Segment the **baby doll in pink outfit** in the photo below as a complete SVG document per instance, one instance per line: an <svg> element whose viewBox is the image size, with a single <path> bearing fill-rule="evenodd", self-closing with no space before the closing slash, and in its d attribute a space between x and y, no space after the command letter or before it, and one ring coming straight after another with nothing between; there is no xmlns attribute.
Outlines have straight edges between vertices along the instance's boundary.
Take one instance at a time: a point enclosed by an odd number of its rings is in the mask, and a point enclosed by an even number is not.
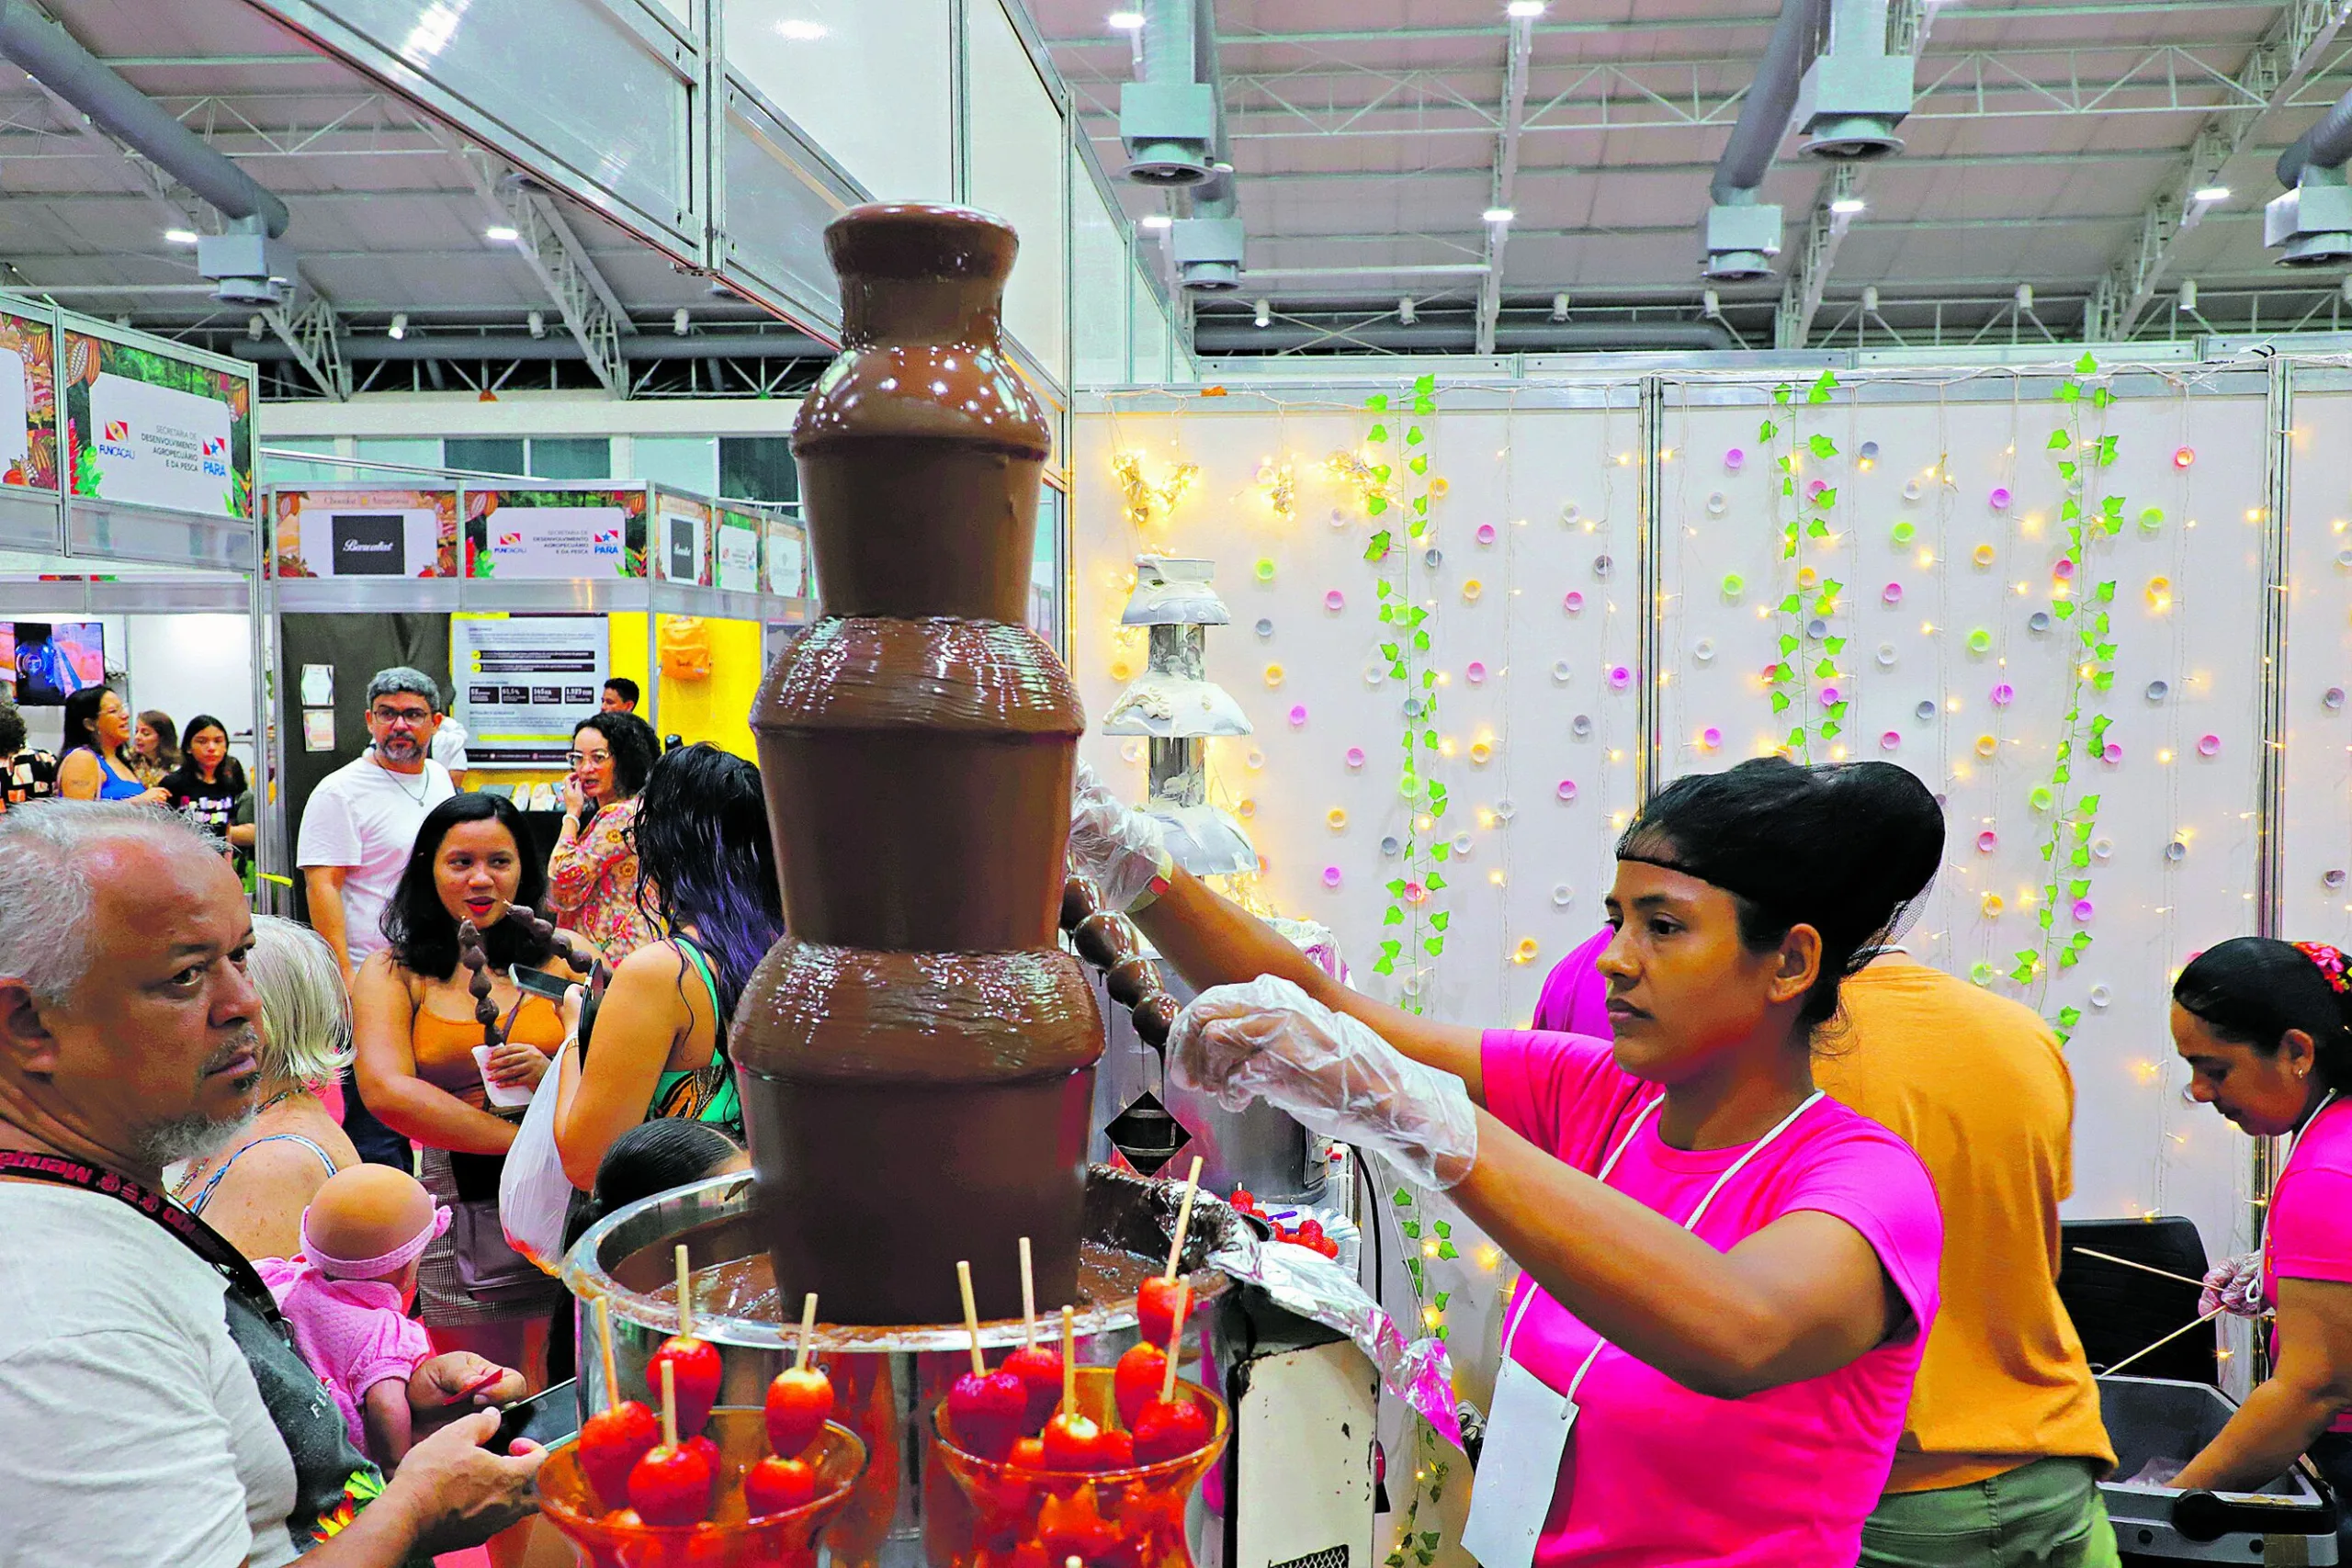
<svg viewBox="0 0 2352 1568"><path fill-rule="evenodd" d="M363 1164L343 1170L322 1184L301 1218L302 1250L294 1259L263 1258L254 1267L276 1298L304 1360L320 1375L347 1423L353 1440L389 1472L410 1448L415 1417L450 1414L448 1378L455 1371L469 1391L466 1410L521 1397L527 1390L520 1373L472 1356L470 1369L440 1360L438 1380L419 1370L435 1356L424 1327L406 1314L415 1293L421 1254L449 1227L450 1215L413 1177L387 1166Z"/></svg>

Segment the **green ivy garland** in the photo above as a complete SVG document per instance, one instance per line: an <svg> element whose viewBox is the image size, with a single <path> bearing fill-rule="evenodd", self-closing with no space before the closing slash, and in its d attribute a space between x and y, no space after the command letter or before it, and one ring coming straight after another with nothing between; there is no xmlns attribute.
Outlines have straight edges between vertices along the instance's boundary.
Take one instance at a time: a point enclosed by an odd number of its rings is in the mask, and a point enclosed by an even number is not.
<svg viewBox="0 0 2352 1568"><path fill-rule="evenodd" d="M1794 582L1775 607L1779 658L1763 671L1776 720L1796 710L1799 717L1787 733L1782 749L1793 761L1810 764L1812 742L1834 740L1841 732L1851 698L1841 691L1817 721L1810 719L1814 680L1829 686L1847 677L1836 661L1849 643L1845 636L1828 635L1822 639L1821 656L1808 666L1800 653L1807 615L1827 618L1837 613L1843 583L1824 577L1812 591L1808 612L1807 591ZM1792 580L1800 577L1801 539L1830 540L1838 490L1829 486L1800 498L1797 482L1800 467L1794 432L1768 416L1758 426L1758 442L1773 458L1780 479L1771 509L1781 532L1781 558ZM1839 383L1826 369L1804 392L1804 406L1817 407L1830 403ZM1824 463L1840 455L1832 437L1816 432L1805 438L1804 450L1814 460ZM1792 427L1797 417L1794 385L1783 382L1773 389L1773 402Z"/></svg>
<svg viewBox="0 0 2352 1568"><path fill-rule="evenodd" d="M2050 611L2059 623L2075 623L2078 650L2070 662L2068 695L2049 782L2032 791L2031 805L2051 814L2050 832L2038 851L2048 871L2036 919L2041 941L2018 950L2008 978L2024 987L2048 976L2052 960L2060 972L2076 965L2095 940L2087 930L2075 929L2061 943L2055 931L2059 899L2080 900L2090 891L2091 842L2101 798L2097 793L2070 795L2075 759L2101 760L2112 716L2096 710L2084 721L2086 690L2098 701L2110 693L2116 673L2110 615L2118 581L2108 577L2080 599L2053 594ZM2120 493L2101 493L2094 477L2115 462L2118 437L2109 434L2085 434L2085 407L2101 414L2116 399L2109 387L2087 385L2100 371L2095 356L2086 351L2052 394L2064 422L2052 429L2046 444L2064 490L2060 510L2070 582L2082 580L2089 542L2120 534L2126 500ZM2063 1043L2081 1020L2081 1010L2066 1005L2049 1019Z"/></svg>

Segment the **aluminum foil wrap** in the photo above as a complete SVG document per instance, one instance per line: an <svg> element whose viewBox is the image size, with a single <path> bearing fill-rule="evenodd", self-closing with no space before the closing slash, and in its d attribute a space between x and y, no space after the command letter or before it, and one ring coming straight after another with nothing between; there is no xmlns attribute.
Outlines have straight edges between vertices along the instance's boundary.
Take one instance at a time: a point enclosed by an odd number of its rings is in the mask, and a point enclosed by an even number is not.
<svg viewBox="0 0 2352 1568"><path fill-rule="evenodd" d="M1346 1335L1373 1361L1388 1391L1422 1416L1447 1442L1462 1447L1461 1417L1446 1344L1431 1336L1408 1341L1388 1312L1353 1278L1324 1257L1303 1247L1263 1241L1223 1203L1216 1202L1234 1223L1219 1226L1206 1262L1234 1280L1257 1287L1283 1310ZM1216 1201L1204 1193L1196 1201L1196 1212Z"/></svg>

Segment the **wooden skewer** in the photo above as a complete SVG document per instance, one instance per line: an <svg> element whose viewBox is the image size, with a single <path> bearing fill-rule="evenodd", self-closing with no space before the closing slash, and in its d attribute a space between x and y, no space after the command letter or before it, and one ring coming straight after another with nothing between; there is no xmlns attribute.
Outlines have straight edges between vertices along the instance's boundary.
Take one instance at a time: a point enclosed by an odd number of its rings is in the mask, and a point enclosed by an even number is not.
<svg viewBox="0 0 2352 1568"><path fill-rule="evenodd" d="M956 1267L965 1314L970 1338L972 1369L974 1376L985 1376L987 1371L981 1346L979 1324L968 1260L959 1260Z"/></svg>
<svg viewBox="0 0 2352 1568"><path fill-rule="evenodd" d="M2202 1325L2227 1310L2224 1306L2218 1305L2210 1311L2201 1314L2195 1319L2122 1359L2104 1369L2098 1375L2105 1376L2113 1375L2125 1367Z"/></svg>
<svg viewBox="0 0 2352 1568"><path fill-rule="evenodd" d="M1189 1312L1190 1288L1188 1282L1180 1286L1174 1328L1167 1351L1160 1400L1163 1404L1172 1402L1177 1380L1179 1359Z"/></svg>
<svg viewBox="0 0 2352 1568"><path fill-rule="evenodd" d="M1018 1247L1025 1325L1024 1348L1034 1348L1036 1338L1036 1313L1031 1239L1024 1235L1019 1238Z"/></svg>
<svg viewBox="0 0 2352 1568"><path fill-rule="evenodd" d="M1061 1310L1063 1349L1063 1392L1061 1413L1066 1420L1076 1415L1076 1374L1074 1321L1073 1309L1066 1304Z"/></svg>
<svg viewBox="0 0 2352 1568"><path fill-rule="evenodd" d="M602 1368L605 1384L605 1408L611 1409L619 1403L616 1360L613 1342L608 1298L600 1294L594 1301L594 1312L600 1344Z"/></svg>
<svg viewBox="0 0 2352 1568"><path fill-rule="evenodd" d="M1198 1189L1198 1182L1203 1162L1201 1156L1196 1156L1193 1158L1181 1201L1179 1215L1163 1279L1173 1280L1176 1277L1180 1259L1189 1226L1189 1221Z"/></svg>
<svg viewBox="0 0 2352 1568"><path fill-rule="evenodd" d="M680 1242L674 1248L674 1261L677 1279L680 1333L681 1337L691 1337L695 1328L691 1287L691 1272L687 1245Z"/></svg>
<svg viewBox="0 0 2352 1568"><path fill-rule="evenodd" d="M2190 1278L2131 1259L2075 1245L2070 1250L2081 1255L2139 1270L2178 1282L2203 1288L2206 1281Z"/></svg>
<svg viewBox="0 0 2352 1568"><path fill-rule="evenodd" d="M675 1362L665 1359L662 1364L662 1415L663 1443L673 1450L679 1446L675 1386Z"/></svg>
<svg viewBox="0 0 2352 1568"><path fill-rule="evenodd" d="M794 1368L795 1371L806 1370L809 1357L811 1339L816 1318L818 1297L814 1292L806 1295Z"/></svg>

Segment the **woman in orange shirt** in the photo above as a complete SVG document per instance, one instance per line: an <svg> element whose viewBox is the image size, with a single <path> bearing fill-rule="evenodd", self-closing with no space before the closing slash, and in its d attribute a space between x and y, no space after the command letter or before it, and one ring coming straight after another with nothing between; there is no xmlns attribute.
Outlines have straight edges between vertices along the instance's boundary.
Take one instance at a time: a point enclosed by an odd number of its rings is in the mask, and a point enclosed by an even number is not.
<svg viewBox="0 0 2352 1568"><path fill-rule="evenodd" d="M356 1070L365 1100L387 1126L424 1146L423 1179L444 1203L496 1200L501 1170L522 1111L490 1108L484 1077L504 1087L536 1088L566 1031L552 1001L521 993L507 976L511 965L568 975L554 952L505 916L515 902L535 907L546 886L536 859L524 853L520 819L509 800L470 792L445 800L426 816L382 925L390 944L364 964L355 987ZM420 1314L439 1350L464 1349L529 1372L543 1358L548 1322L564 1294L557 1281L544 1279L479 1300L459 1279L454 1228L426 1250L420 1280ZM460 920L479 928L489 960L490 998L505 1027L505 1041L479 1066L473 1052L484 1040L458 948Z"/></svg>

